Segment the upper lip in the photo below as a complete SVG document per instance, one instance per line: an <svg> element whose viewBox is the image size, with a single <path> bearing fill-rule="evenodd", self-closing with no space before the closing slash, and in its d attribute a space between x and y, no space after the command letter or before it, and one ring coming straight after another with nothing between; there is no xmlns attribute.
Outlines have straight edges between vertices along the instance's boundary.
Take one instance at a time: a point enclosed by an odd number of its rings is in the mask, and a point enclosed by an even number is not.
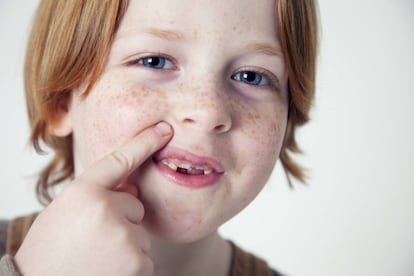
<svg viewBox="0 0 414 276"><path fill-rule="evenodd" d="M167 147L154 154L154 160L158 162L165 159L174 159L181 160L195 166L207 166L211 168L218 173L224 173L224 169L221 163L217 160L211 157L204 156L200 156L195 154L178 148L172 147Z"/></svg>

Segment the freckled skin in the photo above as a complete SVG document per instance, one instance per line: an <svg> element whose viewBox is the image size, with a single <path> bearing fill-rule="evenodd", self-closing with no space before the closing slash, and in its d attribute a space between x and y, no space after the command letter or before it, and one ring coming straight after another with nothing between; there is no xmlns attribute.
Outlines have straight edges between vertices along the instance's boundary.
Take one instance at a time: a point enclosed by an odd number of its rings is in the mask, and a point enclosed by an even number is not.
<svg viewBox="0 0 414 276"><path fill-rule="evenodd" d="M168 146L177 147L201 156L208 156L218 160L226 171L215 186L199 189L189 189L170 182L155 169L151 160L147 161L128 178L129 183L138 187L139 197L145 208L144 226L152 233L172 242L192 242L202 239L214 231L223 223L239 212L255 198L265 184L278 158L286 126L287 110L287 76L283 57L270 57L244 51L252 42L263 41L277 48L280 44L275 34L273 13L274 1L236 0L199 2L194 3L189 0L176 1L145 0L131 2L115 39L105 71L86 99L80 99L81 89L74 91L70 112L73 127L75 164L75 171L78 175L95 161L127 141L144 129L160 121L166 121L174 127L174 135ZM246 67L263 68L272 72L279 80L280 86L276 89L270 85L260 88L234 80L230 77ZM152 54L160 52L171 56L176 60L177 69L171 70L150 69L140 65L125 65L125 59L131 61L148 55L148 50ZM178 42L165 41L142 34L147 27L177 30L184 34L185 40ZM145 3L145 10L140 9L141 2ZM188 12L189 5L193 9Z"/></svg>

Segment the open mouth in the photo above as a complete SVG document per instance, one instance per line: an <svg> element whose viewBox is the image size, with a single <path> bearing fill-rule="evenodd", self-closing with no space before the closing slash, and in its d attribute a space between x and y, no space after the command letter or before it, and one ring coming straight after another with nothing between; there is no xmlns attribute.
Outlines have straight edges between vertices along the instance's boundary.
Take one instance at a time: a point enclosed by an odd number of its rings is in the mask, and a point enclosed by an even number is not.
<svg viewBox="0 0 414 276"><path fill-rule="evenodd" d="M167 147L154 155L153 160L156 166L161 173L163 175L167 178L180 185L193 188L199 188L213 185L218 183L219 179L224 175L224 171L223 167L219 161L213 158L203 156L199 156L183 150L171 147Z"/></svg>
<svg viewBox="0 0 414 276"><path fill-rule="evenodd" d="M211 167L207 165L196 165L174 159L164 159L160 161L160 163L172 170L177 172L180 173L188 175L207 175L211 174L216 171Z"/></svg>

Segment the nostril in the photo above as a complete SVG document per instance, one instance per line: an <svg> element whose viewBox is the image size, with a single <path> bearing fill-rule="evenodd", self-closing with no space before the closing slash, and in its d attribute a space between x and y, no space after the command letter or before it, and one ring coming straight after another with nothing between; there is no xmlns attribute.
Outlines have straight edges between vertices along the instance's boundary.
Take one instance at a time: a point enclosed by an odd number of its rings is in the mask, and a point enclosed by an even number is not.
<svg viewBox="0 0 414 276"><path fill-rule="evenodd" d="M187 118L182 121L185 123L194 123L195 121L193 119Z"/></svg>
<svg viewBox="0 0 414 276"><path fill-rule="evenodd" d="M226 126L223 124L221 124L217 126L213 129L216 131L221 132L226 130Z"/></svg>
<svg viewBox="0 0 414 276"><path fill-rule="evenodd" d="M213 116L200 116L197 118L193 118L190 116L184 118L180 121L185 125L192 126L197 128L206 130L207 131L212 131L216 133L223 133L228 131L231 127L231 120L228 120L224 118L217 118Z"/></svg>

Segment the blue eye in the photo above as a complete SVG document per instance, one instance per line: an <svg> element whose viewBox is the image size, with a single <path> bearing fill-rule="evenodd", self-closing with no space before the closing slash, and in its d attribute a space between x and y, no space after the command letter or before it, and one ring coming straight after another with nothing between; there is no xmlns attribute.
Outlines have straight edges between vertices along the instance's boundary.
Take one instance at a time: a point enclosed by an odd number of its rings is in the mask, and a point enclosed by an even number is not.
<svg viewBox="0 0 414 276"><path fill-rule="evenodd" d="M151 56L147 57L141 58L137 61L137 63L149 68L156 69L172 69L175 67L173 63L168 59L163 57L157 56Z"/></svg>
<svg viewBox="0 0 414 276"><path fill-rule="evenodd" d="M247 84L256 86L269 85L270 83L269 79L265 76L262 74L252 71L241 71L230 77L234 80L242 82Z"/></svg>

